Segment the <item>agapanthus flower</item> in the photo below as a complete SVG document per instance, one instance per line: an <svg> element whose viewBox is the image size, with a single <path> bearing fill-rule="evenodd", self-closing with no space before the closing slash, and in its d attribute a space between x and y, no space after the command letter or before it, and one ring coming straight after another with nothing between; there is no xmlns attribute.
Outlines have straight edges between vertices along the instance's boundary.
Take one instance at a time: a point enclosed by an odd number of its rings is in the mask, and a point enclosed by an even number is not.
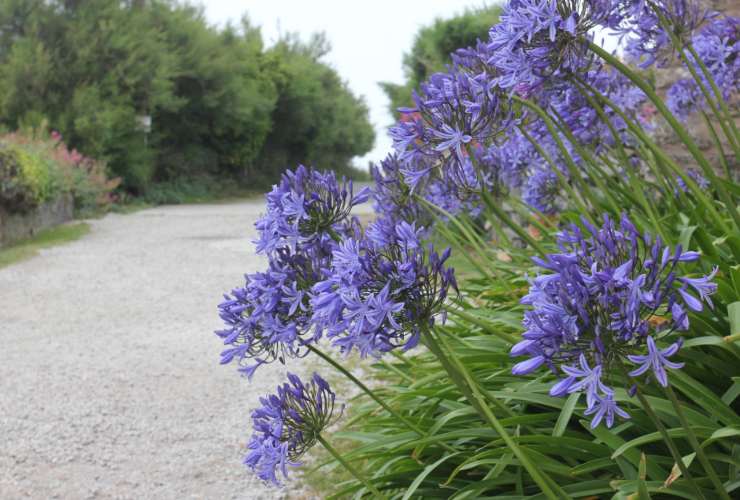
<svg viewBox="0 0 740 500"><path fill-rule="evenodd" d="M303 383L297 375L288 374L289 382L277 387L277 393L260 398L262 406L252 412L253 434L248 446L249 451L243 462L254 471L261 480L280 486L279 474L288 478L288 467L300 465L299 459L316 443L321 432L332 423L335 404L335 394L324 379L314 373L309 383Z"/></svg>
<svg viewBox="0 0 740 500"><path fill-rule="evenodd" d="M584 230L574 224L559 235L560 253L550 254L544 259L535 258L535 263L549 272L531 280L529 292L521 301L533 308L525 313L523 340L512 348L512 356L528 355L530 359L518 363L512 371L516 374L530 373L544 364L560 379L551 388L551 395L559 396L582 391L587 395L587 414L594 415L591 425L596 426L603 420L610 427L616 415L626 417L614 400L613 380L631 367L630 377L652 376L662 385L668 385L667 369L679 369L681 364L670 359L680 349L681 341L675 333L689 328L688 310L700 311L702 302L711 303L709 297L717 289L712 280L714 273L697 278L679 276L681 262L696 262L700 256L695 252L684 252L680 245L672 250L659 239L640 233L625 215L617 225L605 215L603 226L597 228L583 220ZM673 342L667 347L658 347L662 342Z"/></svg>
<svg viewBox="0 0 740 500"><path fill-rule="evenodd" d="M335 175L332 171L321 172L301 165L294 171L287 170L282 176L281 180L266 197L267 205L267 212L255 225L259 233L259 239L255 241L258 253L269 253L286 248L297 254L303 250L299 248L310 245L324 237L338 238L351 222L350 213L353 207L368 200L370 196L370 188L364 188L358 193L353 193L352 181L338 182Z"/></svg>
<svg viewBox="0 0 740 500"><path fill-rule="evenodd" d="M425 248L421 241L422 229L405 222L399 222L394 228L375 221L368 229L366 237L345 240L336 250L327 279L315 285L312 303L314 324L333 340L333 344L346 353L356 348L362 356L370 355L377 356L399 347L409 349L415 346L423 329L430 326L439 314L450 287L457 289L453 269L444 266L450 254L449 249L440 256L429 246Z"/></svg>
<svg viewBox="0 0 740 500"><path fill-rule="evenodd" d="M424 195L425 181L419 180L418 192L412 190L416 186L408 180L407 175L410 170L424 172L431 168L425 163L414 166L412 161L402 162L396 154L391 154L377 165L371 165L371 173L375 182L372 191L375 212L385 225L394 227L401 222L414 222L425 227L429 227L434 219L427 208L422 207L415 196Z"/></svg>
<svg viewBox="0 0 740 500"><path fill-rule="evenodd" d="M458 161L463 161L466 155L466 146L485 141L507 129L512 118L509 100L502 95L491 74L486 72L470 73L461 68L451 68L448 72L432 74L413 95L415 107L401 110L405 118L389 130L400 160L404 161L411 159L427 162L452 156Z"/></svg>
<svg viewBox="0 0 740 500"><path fill-rule="evenodd" d="M286 359L306 355L305 345L318 340L317 332L311 328L310 300L312 296L311 287L323 277L323 267L329 264L329 260L315 260L305 255L291 253L286 249L280 249L271 257L268 270L247 275L245 286L234 289L219 306L219 312L226 328L216 332L227 347L221 354L221 364L236 362L241 365L240 371L250 378L261 365L278 360L282 362Z"/></svg>
<svg viewBox="0 0 740 500"><path fill-rule="evenodd" d="M491 54L488 63L497 69L496 84L526 97L545 84L571 73L583 73L591 64L591 58L583 42L592 38L590 31L606 13L600 2L541 0L510 0L504 7L498 24L491 28L488 48Z"/></svg>
<svg viewBox="0 0 740 500"><path fill-rule="evenodd" d="M663 65L674 57L674 49L669 32L678 38L679 43L685 43L703 23L714 17L716 13L705 8L699 0L611 0L605 26L617 33L623 39L626 53L639 63L643 69L654 64ZM668 26L661 23L662 16Z"/></svg>
<svg viewBox="0 0 740 500"><path fill-rule="evenodd" d="M705 190L709 189L711 185L708 179L698 170L694 168L688 168L685 174L696 182L700 189ZM682 177L677 175L675 178L674 190L674 194L677 198L680 193L688 193L689 191L687 184Z"/></svg>
<svg viewBox="0 0 740 500"><path fill-rule="evenodd" d="M522 200L531 207L545 214L552 214L556 212L557 207L556 202L560 189L559 180L556 174L551 170L546 167L542 168L535 168L528 177L522 189Z"/></svg>
<svg viewBox="0 0 740 500"><path fill-rule="evenodd" d="M670 111L680 119L684 121L699 108L704 101L704 98L694 80L687 79L680 79L673 83L666 93L666 104Z"/></svg>

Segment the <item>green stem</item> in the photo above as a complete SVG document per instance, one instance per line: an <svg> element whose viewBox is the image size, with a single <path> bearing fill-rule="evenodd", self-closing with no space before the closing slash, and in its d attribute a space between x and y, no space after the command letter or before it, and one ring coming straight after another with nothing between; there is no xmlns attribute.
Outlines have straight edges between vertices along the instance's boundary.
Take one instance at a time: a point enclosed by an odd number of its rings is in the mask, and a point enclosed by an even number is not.
<svg viewBox="0 0 740 500"><path fill-rule="evenodd" d="M537 152L550 166L552 171L556 174L561 185L567 191L571 198L578 206L581 213L589 215L589 221L595 224L595 223L590 217L591 210L588 209L579 195L570 184L558 167L552 158L532 136L527 132L525 127L520 126L519 129L523 136L530 142Z"/></svg>
<svg viewBox="0 0 740 500"><path fill-rule="evenodd" d="M522 228L513 221L503 209L491 200L487 193L482 192L481 197L489 210L495 214L500 220L517 234L521 238L541 255L544 256L546 255L544 248Z"/></svg>
<svg viewBox="0 0 740 500"><path fill-rule="evenodd" d="M736 229L740 229L740 213L734 209L735 205L724 185L718 181L713 169L696 144L691 138L685 128L681 125L662 100L647 82L614 56L593 42L588 42L588 48L623 74L644 92L681 140L702 169L703 173L712 183L717 190L719 196L732 216Z"/></svg>
<svg viewBox="0 0 740 500"><path fill-rule="evenodd" d="M317 435L317 439L328 452L346 469L360 482L367 488L378 498L387 498L371 483L352 466L345 460L341 456L321 435Z"/></svg>
<svg viewBox="0 0 740 500"><path fill-rule="evenodd" d="M560 489L554 482L541 472L508 433L490 409L485 402L485 398L480 392L468 373L463 367L455 367L437 342L430 328L424 328L422 338L425 344L438 359L450 376L452 380L458 387L469 402L484 420L490 424L503 440L507 446L516 456L546 497L551 499L568 498L567 494Z"/></svg>
<svg viewBox="0 0 740 500"><path fill-rule="evenodd" d="M637 397L640 402L643 409L658 430L663 440L668 447L675 462L684 477L692 486L699 498L705 499L706 498L700 488L695 482L688 469L684 463L681 455L675 443L668 433L662 422L655 412L647 399L642 392L642 389L638 386L636 392ZM626 369L622 368L627 379Z"/></svg>
<svg viewBox="0 0 740 500"><path fill-rule="evenodd" d="M695 51L695 50L691 42L688 42L686 46L692 56L696 61L698 65L705 75L717 98L719 104L733 132L736 146L735 150L736 160L740 162L740 133L738 130L734 120L725 100L713 77L704 63ZM732 141L731 137L727 138Z"/></svg>
<svg viewBox="0 0 740 500"><path fill-rule="evenodd" d="M598 200L594 195L587 183L584 180L581 173L564 144L552 120L542 108L533 102L513 95L512 100L521 104L532 111L540 117L547 128L550 135L555 142L562 155L571 177L571 180L578 185L587 199L590 200L593 206L598 206ZM584 215L591 219L590 215L590 211L585 211ZM596 222L591 220L592 223Z"/></svg>
<svg viewBox="0 0 740 500"><path fill-rule="evenodd" d="M669 167L673 174L679 176L687 185L695 197L705 208L724 232L730 232L730 228L725 222L712 203L699 186L694 179L687 175L685 171L677 165L675 161L669 156L648 137L647 134L612 101L602 93L585 82L581 81L581 84L585 87L595 96L607 105L622 118L632 134L644 144L654 155L659 162Z"/></svg>
<svg viewBox="0 0 740 500"><path fill-rule="evenodd" d="M698 458L709 477L720 497L726 500L730 500L730 497L711 463L706 456L685 414L682 406L671 386L669 385L664 389L674 408L679 419L687 434L689 442L696 453Z"/></svg>
<svg viewBox="0 0 740 500"><path fill-rule="evenodd" d="M709 117L706 113L702 111L702 115L709 131L713 141L719 153L720 162L722 166L726 176L728 180L732 181L732 176L722 144L718 135ZM736 161L740 161L736 154Z"/></svg>
<svg viewBox="0 0 740 500"><path fill-rule="evenodd" d="M639 203L643 208L653 222L654 229L659 232L664 241L669 241L663 231L662 225L659 223L657 214L654 209L653 205L649 202L634 173L634 169L630 167L630 161L622 143L622 138L605 112L603 108L589 92L576 82L580 92L595 111L601 120L609 129L616 146L619 155L629 178L629 182ZM619 211L614 213L618 215Z"/></svg>
<svg viewBox="0 0 740 500"><path fill-rule="evenodd" d="M389 406L370 389L345 368L319 349L312 345L308 345L307 348L320 357L341 373L351 381L359 388L379 405L389 413L403 423L410 429L422 437L427 436L421 429ZM450 447L444 446L450 451L457 451Z"/></svg>

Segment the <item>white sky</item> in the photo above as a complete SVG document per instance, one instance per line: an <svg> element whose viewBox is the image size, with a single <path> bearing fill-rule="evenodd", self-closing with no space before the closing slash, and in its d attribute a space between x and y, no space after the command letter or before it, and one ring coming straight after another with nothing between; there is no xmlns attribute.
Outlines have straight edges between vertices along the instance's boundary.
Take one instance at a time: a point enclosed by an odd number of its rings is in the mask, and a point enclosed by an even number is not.
<svg viewBox="0 0 740 500"><path fill-rule="evenodd" d="M392 124L392 116L387 112L388 101L376 82L385 81L399 83L403 81L402 54L410 50L414 36L420 27L431 24L436 17L449 17L469 7L478 7L499 2L487 0L250 0L201 0L210 23L222 25L232 19L236 25L244 12L248 14L253 24L261 26L264 40L269 45L277 39L280 33L298 32L305 41L312 32L325 31L333 50L323 59L335 68L356 95L364 96L370 110L370 117L376 131L375 147L368 155L355 161L357 166L366 166L369 161L380 161L392 148L385 129Z"/></svg>

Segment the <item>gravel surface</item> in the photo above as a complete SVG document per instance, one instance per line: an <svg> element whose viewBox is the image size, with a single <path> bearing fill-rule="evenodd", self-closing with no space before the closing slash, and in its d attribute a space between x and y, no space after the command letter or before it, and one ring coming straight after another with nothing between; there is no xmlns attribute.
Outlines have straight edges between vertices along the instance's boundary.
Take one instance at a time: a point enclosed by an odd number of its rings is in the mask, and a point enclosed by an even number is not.
<svg viewBox="0 0 740 500"><path fill-rule="evenodd" d="M102 219L90 221L92 232L79 241L43 251L40 256L0 270L0 499L33 498L214 498L311 498L297 483L277 490L266 487L240 464L250 432L249 411L258 405L259 396L274 389L283 379L286 369L278 363L261 368L253 383L239 377L235 367L217 364L221 345L212 331L221 325L215 309L222 293L239 284L244 273L262 269L266 263L252 251L253 222L264 209L261 200L229 204L160 207L126 215L111 214ZM312 371L315 357L290 363L290 370L304 375Z"/></svg>

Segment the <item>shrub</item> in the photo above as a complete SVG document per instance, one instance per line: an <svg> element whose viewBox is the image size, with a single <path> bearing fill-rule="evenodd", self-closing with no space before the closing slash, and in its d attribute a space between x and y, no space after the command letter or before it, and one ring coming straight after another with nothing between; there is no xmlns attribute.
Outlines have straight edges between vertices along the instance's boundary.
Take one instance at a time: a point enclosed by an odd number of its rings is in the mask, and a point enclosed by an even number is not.
<svg viewBox="0 0 740 500"><path fill-rule="evenodd" d="M252 182L256 174L274 181L286 164L320 162L340 169L372 147L373 133L364 103L352 94L333 68L321 61L314 44L288 37L269 50L264 47L259 29L245 19L237 26L216 27L208 24L201 8L167 0L152 2L29 0L13 0L0 9L0 122L12 130L27 124L39 125L39 116L48 116L51 126L62 132L68 145L89 156L106 162L112 175L120 177L125 191L142 196L153 183L188 178L229 176ZM151 131L142 127L140 117L151 117Z"/></svg>
<svg viewBox="0 0 740 500"><path fill-rule="evenodd" d="M74 149L69 149L63 141L61 135L54 131L49 136L42 128L31 132L6 134L0 138L0 177L2 184L0 191L0 203L9 210L15 212L26 212L62 194L73 195L76 210L87 213L107 208L112 200L112 192L119 184L119 179L108 179L106 172L106 167L104 163L85 156Z"/></svg>
<svg viewBox="0 0 740 500"><path fill-rule="evenodd" d="M48 177L48 171L43 174L38 173L30 179L26 174L34 168L27 168L32 161L28 155L12 147L4 146L0 151L0 205L12 212L26 212L36 207L42 201L41 194L45 189L39 185L33 186L34 179L38 182L39 177ZM28 161L23 163L23 157Z"/></svg>

